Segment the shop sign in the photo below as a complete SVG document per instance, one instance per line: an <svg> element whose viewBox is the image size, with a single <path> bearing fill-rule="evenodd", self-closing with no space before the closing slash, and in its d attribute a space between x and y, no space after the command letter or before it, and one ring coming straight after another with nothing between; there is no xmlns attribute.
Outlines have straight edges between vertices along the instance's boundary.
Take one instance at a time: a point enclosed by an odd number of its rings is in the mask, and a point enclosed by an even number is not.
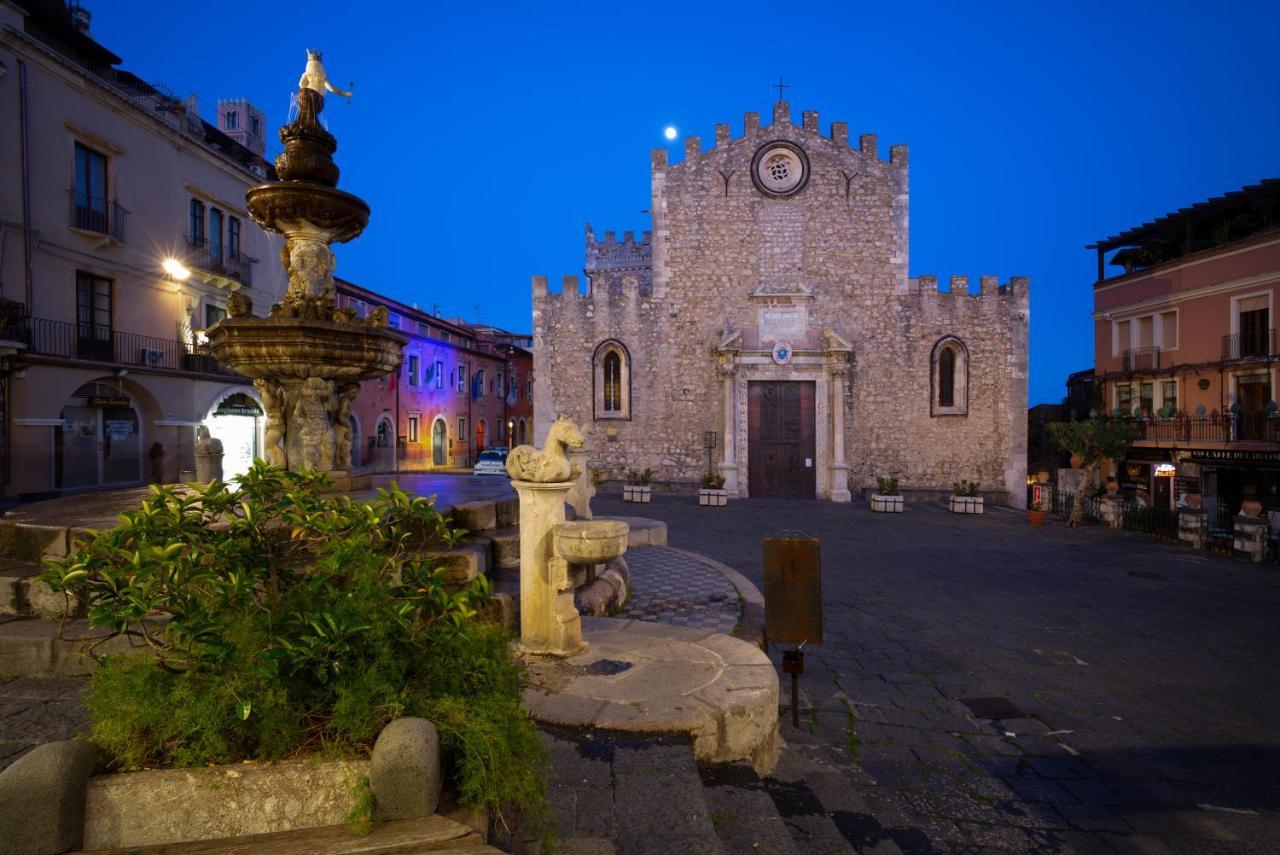
<svg viewBox="0 0 1280 855"><path fill-rule="evenodd" d="M1225 449L1197 449L1190 452L1192 460L1201 463L1255 463L1259 462L1272 463L1280 463L1280 452L1272 451L1239 450Z"/></svg>
<svg viewBox="0 0 1280 855"><path fill-rule="evenodd" d="M104 425L104 429L107 437L113 440L120 440L129 437L133 432L133 422L126 420L107 420Z"/></svg>

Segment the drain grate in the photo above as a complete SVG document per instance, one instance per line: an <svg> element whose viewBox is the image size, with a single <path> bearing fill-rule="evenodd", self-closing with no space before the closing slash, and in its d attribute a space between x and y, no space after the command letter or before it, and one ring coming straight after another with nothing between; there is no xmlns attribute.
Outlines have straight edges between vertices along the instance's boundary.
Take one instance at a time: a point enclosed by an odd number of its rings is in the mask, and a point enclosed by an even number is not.
<svg viewBox="0 0 1280 855"><path fill-rule="evenodd" d="M1126 572L1132 577L1153 580L1168 581L1168 577L1161 573L1152 571L1138 570L1131 570Z"/></svg>
<svg viewBox="0 0 1280 855"><path fill-rule="evenodd" d="M1006 698L996 697L986 698L962 698L957 700L968 708L975 718L998 720L1024 718L1029 716L1022 711Z"/></svg>
<svg viewBox="0 0 1280 855"><path fill-rule="evenodd" d="M628 670L633 667L633 663L618 660L604 659L600 659L588 665L584 666L582 670L589 674L597 676L611 676Z"/></svg>

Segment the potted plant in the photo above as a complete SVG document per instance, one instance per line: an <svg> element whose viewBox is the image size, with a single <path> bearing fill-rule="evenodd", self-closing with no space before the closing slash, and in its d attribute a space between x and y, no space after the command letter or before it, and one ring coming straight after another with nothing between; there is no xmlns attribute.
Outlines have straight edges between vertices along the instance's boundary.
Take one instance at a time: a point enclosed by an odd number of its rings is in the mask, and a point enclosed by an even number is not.
<svg viewBox="0 0 1280 855"><path fill-rule="evenodd" d="M1039 500L1027 508L1027 516L1030 523L1034 526L1042 526L1047 517L1049 512L1044 503L1044 499Z"/></svg>
<svg viewBox="0 0 1280 855"><path fill-rule="evenodd" d="M953 492L949 501L949 509L951 513L968 514L982 514L984 510L984 501L979 491L980 487L979 482L963 480L953 484Z"/></svg>
<svg viewBox="0 0 1280 855"><path fill-rule="evenodd" d="M625 502L646 503L651 503L651 485L652 471L649 467L642 470L628 470L626 477L626 483L623 489L623 498Z"/></svg>
<svg viewBox="0 0 1280 855"><path fill-rule="evenodd" d="M885 513L902 513L904 509L903 498L900 491L899 480L894 476L876 476L877 485L876 492L871 495L870 499L871 511Z"/></svg>
<svg viewBox="0 0 1280 855"><path fill-rule="evenodd" d="M728 496L727 491L723 489L725 481L724 476L714 471L708 471L702 478L702 486L699 492L699 506L723 507L727 506Z"/></svg>

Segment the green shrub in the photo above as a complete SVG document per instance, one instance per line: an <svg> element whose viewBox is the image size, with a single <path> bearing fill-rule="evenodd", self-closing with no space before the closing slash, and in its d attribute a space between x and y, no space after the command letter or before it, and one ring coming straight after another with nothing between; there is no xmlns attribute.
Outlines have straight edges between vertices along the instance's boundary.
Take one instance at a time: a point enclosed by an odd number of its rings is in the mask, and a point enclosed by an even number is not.
<svg viewBox="0 0 1280 855"><path fill-rule="evenodd" d="M976 497L980 495L980 483L975 481L961 480L963 481L953 483L953 495L960 497Z"/></svg>
<svg viewBox="0 0 1280 855"><path fill-rule="evenodd" d="M513 802L535 821L542 815L544 751L533 724L521 709L518 675L505 630L476 618L489 593L483 576L462 590L447 589L428 552L457 542L459 535L428 501L392 487L367 503L321 493L328 485L322 475L288 473L259 462L241 479L238 493L218 481L205 488L153 488L153 494L116 529L99 534L75 555L51 563L42 579L87 603L90 625L130 639L141 655L107 657L93 675L88 700L94 741L110 753L119 767L187 766L284 757L308 753L366 754L383 725L399 715L421 716L435 722L464 803L496 810Z"/></svg>
<svg viewBox="0 0 1280 855"><path fill-rule="evenodd" d="M877 494L884 496L895 496L900 494L899 479L894 476L884 477L876 476L877 488Z"/></svg>
<svg viewBox="0 0 1280 855"><path fill-rule="evenodd" d="M723 489L725 479L723 475L713 470L710 470L702 476L701 482L703 487L709 489Z"/></svg>

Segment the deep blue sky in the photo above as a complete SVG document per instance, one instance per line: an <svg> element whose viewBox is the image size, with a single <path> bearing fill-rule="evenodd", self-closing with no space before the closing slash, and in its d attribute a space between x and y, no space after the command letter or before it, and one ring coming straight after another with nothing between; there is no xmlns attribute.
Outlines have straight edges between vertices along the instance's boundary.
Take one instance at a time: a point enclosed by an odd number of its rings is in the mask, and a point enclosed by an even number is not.
<svg viewBox="0 0 1280 855"><path fill-rule="evenodd" d="M266 110L273 143L310 46L322 49L333 81L356 83L352 103L331 97L325 114L340 143L341 186L369 200L375 214L365 236L338 250L339 274L389 295L455 316L529 330L531 274L581 273L584 222L616 231L648 229L649 156L667 123L710 142L717 122L730 122L737 137L745 110L771 115L771 82L785 75L795 122L803 109L818 109L824 133L831 120L847 120L851 135L878 133L883 157L893 142L911 146L911 273L1032 276L1031 403L1060 400L1066 373L1092 365L1091 287L1096 261L1084 244L1212 195L1280 173L1280 2L1080 2L1068 4L812 3L543 4L344 2L268 3L89 2L95 35L141 77L198 95L208 120L218 97L247 96Z"/></svg>

